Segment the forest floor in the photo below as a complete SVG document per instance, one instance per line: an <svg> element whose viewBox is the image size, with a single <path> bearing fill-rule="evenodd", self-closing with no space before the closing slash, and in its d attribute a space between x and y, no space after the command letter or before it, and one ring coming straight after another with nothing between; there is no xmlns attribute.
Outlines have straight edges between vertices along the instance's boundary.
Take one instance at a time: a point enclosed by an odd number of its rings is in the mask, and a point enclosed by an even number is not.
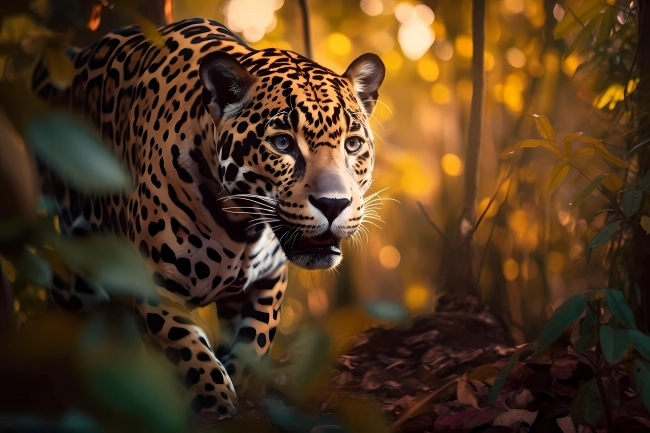
<svg viewBox="0 0 650 433"><path fill-rule="evenodd" d="M594 350L577 354L569 339L560 339L542 353L527 357L520 362L512 361L512 368L495 403L488 405L488 395L498 373L516 355L522 354L522 347L514 347L510 335L495 316L486 308L476 303L465 303L448 306L446 310L416 317L408 327L391 329L375 328L362 333L352 351L343 356L333 380L333 389L347 392L371 401L393 420L393 429L400 432L473 433L541 432L548 433L576 433L571 414L578 410L582 416L592 414L591 427L578 425L578 433L604 433L610 427L613 432L650 432L650 416L633 390L626 370L621 365L614 369L609 380L602 381L610 397L609 402L596 398L580 398L583 407L576 408L573 402L578 399L578 387L595 376L594 367L597 363ZM608 405L603 412L601 404Z"/></svg>

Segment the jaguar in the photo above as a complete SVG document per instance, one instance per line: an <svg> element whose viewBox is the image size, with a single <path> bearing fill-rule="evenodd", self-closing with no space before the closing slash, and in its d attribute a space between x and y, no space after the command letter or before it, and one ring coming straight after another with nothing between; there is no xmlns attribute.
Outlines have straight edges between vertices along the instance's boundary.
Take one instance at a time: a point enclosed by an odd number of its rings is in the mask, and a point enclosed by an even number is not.
<svg viewBox="0 0 650 433"><path fill-rule="evenodd" d="M156 47L136 25L115 30L91 46L70 52L75 70L73 83L65 90L54 86L44 62L34 71L31 85L36 94L55 105L65 105L94 123L131 174L134 190L113 196L81 193L53 174L43 174L43 192L56 198L62 235L75 236L98 231L113 232L130 240L146 260L161 298L135 301L136 319L146 341L163 352L177 368L192 396L191 407L194 414L218 420L233 415L238 409L236 388L243 387L251 372L250 355L267 356L276 335L287 284L287 261L306 269L330 269L342 261L341 242L357 233L367 214L364 196L371 184L375 153L370 122L386 67L375 53L362 54L340 75L295 52L273 48L254 50L221 23L196 17L159 28L165 45ZM102 300L96 283L77 274L70 285L56 279L50 291L54 301L68 308L83 310ZM196 308L215 303L219 318L231 326L234 339L213 349L207 331L193 315Z"/></svg>

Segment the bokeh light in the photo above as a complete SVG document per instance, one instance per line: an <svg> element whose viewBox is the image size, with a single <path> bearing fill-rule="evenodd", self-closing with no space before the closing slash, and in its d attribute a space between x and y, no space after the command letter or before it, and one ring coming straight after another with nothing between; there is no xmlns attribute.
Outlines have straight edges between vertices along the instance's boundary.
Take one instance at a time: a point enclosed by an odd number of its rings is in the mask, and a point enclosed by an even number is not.
<svg viewBox="0 0 650 433"><path fill-rule="evenodd" d="M420 4L416 6L412 6L408 3L400 3L395 10L395 15L397 19L401 24L398 33L398 40L401 48L405 56L412 60L417 60L430 48L435 39L434 32L430 26L433 22L435 18L433 11L426 5Z"/></svg>
<svg viewBox="0 0 650 433"><path fill-rule="evenodd" d="M401 257L400 253L398 249L391 245L386 245L381 248L379 252L379 260L382 266L388 269L393 269L397 267L400 263Z"/></svg>
<svg viewBox="0 0 650 433"><path fill-rule="evenodd" d="M262 39L266 33L271 31L274 27L276 22L275 12L282 7L284 0L230 0L224 4L223 9L227 26L234 31L238 32L242 32L244 38L250 42L256 42Z"/></svg>
<svg viewBox="0 0 650 433"><path fill-rule="evenodd" d="M441 162L442 168L445 173L450 176L459 176L463 171L463 167L462 163L460 159L457 155L449 153L451 154L446 154L442 157Z"/></svg>
<svg viewBox="0 0 650 433"><path fill-rule="evenodd" d="M340 33L334 33L329 36L327 40L329 49L334 53L343 56L351 53L352 45L350 41L344 34Z"/></svg>
<svg viewBox="0 0 650 433"><path fill-rule="evenodd" d="M407 287L404 292L403 302L411 312L415 313L420 312L427 309L430 300L431 294L431 290L421 284L412 284Z"/></svg>
<svg viewBox="0 0 650 433"><path fill-rule="evenodd" d="M507 281L512 281L516 280L519 275L520 270L518 262L514 258L510 258L505 260L503 264L503 274Z"/></svg>

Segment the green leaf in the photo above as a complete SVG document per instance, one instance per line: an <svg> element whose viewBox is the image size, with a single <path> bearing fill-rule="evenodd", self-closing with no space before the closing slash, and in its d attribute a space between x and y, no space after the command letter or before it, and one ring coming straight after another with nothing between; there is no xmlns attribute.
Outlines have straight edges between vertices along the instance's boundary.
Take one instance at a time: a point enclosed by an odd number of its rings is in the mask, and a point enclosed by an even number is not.
<svg viewBox="0 0 650 433"><path fill-rule="evenodd" d="M580 353L591 349L596 345L598 336L596 322L597 320L596 315L593 309L600 307L598 301L590 301L588 305L592 305L592 308L586 308L586 315L581 319L580 328L580 336L574 346L576 351Z"/></svg>
<svg viewBox="0 0 650 433"><path fill-rule="evenodd" d="M622 220L618 220L611 223L603 227L594 237L587 246L585 253L586 260L589 262L591 251L595 248L601 247L607 243L611 238L617 230Z"/></svg>
<svg viewBox="0 0 650 433"><path fill-rule="evenodd" d="M632 344L641 355L648 360L650 360L650 336L647 335L637 330L629 330L632 341Z"/></svg>
<svg viewBox="0 0 650 433"><path fill-rule="evenodd" d="M509 373L519 359L519 356L513 356L510 360L501 370L497 376L491 388L490 388L488 401L491 405L495 403L507 379Z"/></svg>
<svg viewBox="0 0 650 433"><path fill-rule="evenodd" d="M606 289L599 291L605 294L605 304L610 310L616 319L623 325L630 329L636 329L636 326L633 313L629 307L622 292L615 289Z"/></svg>
<svg viewBox="0 0 650 433"><path fill-rule="evenodd" d="M84 192L105 193L116 193L121 192L129 188L131 184L130 178L117 158L109 149L104 146L97 134L84 124L69 116L59 113L51 113L41 116L33 117L27 120L25 134L26 140L40 160L80 191Z"/></svg>
<svg viewBox="0 0 650 433"><path fill-rule="evenodd" d="M37 255L24 248L22 252L15 261L14 264L20 276L32 284L44 287L49 287L52 283L53 273L49 263Z"/></svg>
<svg viewBox="0 0 650 433"><path fill-rule="evenodd" d="M562 161L553 167L550 174L549 179L549 185L548 189L552 190L558 186L564 179L567 175L569 171L569 166L567 161Z"/></svg>
<svg viewBox="0 0 650 433"><path fill-rule="evenodd" d="M161 357L147 352L137 338L138 334L136 327L132 320L123 319L114 326L105 317L94 318L85 331L80 342L81 350L81 363L86 382L95 395L112 413L131 418L135 417L146 422L150 428L143 428L142 431L154 431L162 433L182 431L186 422L184 406L185 399L172 367Z"/></svg>
<svg viewBox="0 0 650 433"><path fill-rule="evenodd" d="M625 193L622 198L621 202L621 206L624 213L626 217L630 217L636 213L640 208L643 195L642 191L633 190Z"/></svg>
<svg viewBox="0 0 650 433"><path fill-rule="evenodd" d="M641 148L641 147L650 143L650 139L646 139L637 144L631 149L628 152L628 157ZM646 187L649 186L648 184Z"/></svg>
<svg viewBox="0 0 650 433"><path fill-rule="evenodd" d="M584 312L586 305L588 299L586 293L578 293L568 298L559 306L542 330L537 341L537 351L541 351L545 349L562 335L565 329L573 323Z"/></svg>
<svg viewBox="0 0 650 433"><path fill-rule="evenodd" d="M597 425L603 414L603 410L597 382L598 378L586 382L580 387L571 407L570 413L572 420L575 425L582 424L593 426Z"/></svg>
<svg viewBox="0 0 650 433"><path fill-rule="evenodd" d="M594 18L602 9L606 4L599 0L587 0L573 12L567 8L565 8L565 13L563 18L556 26L553 33L555 39L565 38L573 33L583 27L583 24ZM577 21L575 17L579 18Z"/></svg>
<svg viewBox="0 0 650 433"><path fill-rule="evenodd" d="M601 183L605 179L610 175L607 174L601 174L595 178L591 182L570 205L570 209L574 209L582 203Z"/></svg>
<svg viewBox="0 0 650 433"><path fill-rule="evenodd" d="M0 221L0 244L15 239L22 234L26 232L27 228L29 227L27 223L23 220L11 219L12 220Z"/></svg>
<svg viewBox="0 0 650 433"><path fill-rule="evenodd" d="M299 336L299 341L296 345L296 358L298 360L293 371L293 378L299 395L320 375L329 369L328 354L331 345L328 334L324 330L313 327L302 332Z"/></svg>
<svg viewBox="0 0 650 433"><path fill-rule="evenodd" d="M381 320L398 321L402 321L408 319L408 310L401 304L394 302L382 300L375 300L367 303L365 307L366 312L371 316Z"/></svg>
<svg viewBox="0 0 650 433"><path fill-rule="evenodd" d="M650 411L650 365L647 360L635 359L633 366L632 382L636 391L644 405Z"/></svg>
<svg viewBox="0 0 650 433"><path fill-rule="evenodd" d="M599 14L586 25L577 35L565 53L564 58L568 57L576 51L586 40L592 36L592 34L596 27L602 20L603 15Z"/></svg>
<svg viewBox="0 0 650 433"><path fill-rule="evenodd" d="M620 360L631 343L631 337L628 329L614 329L606 324L600 327L600 338L602 351L607 361L610 365L613 365Z"/></svg>
<svg viewBox="0 0 650 433"><path fill-rule="evenodd" d="M547 117L542 115L533 114L534 121L537 129L541 136L547 141L551 143L555 143L555 138L554 131Z"/></svg>
<svg viewBox="0 0 650 433"><path fill-rule="evenodd" d="M137 295L145 297L158 296L152 278L142 257L127 240L110 235L98 234L84 238L76 238L72 240L66 240L62 238L54 238L53 242L61 252L72 269L82 275L102 285L109 293L119 295Z"/></svg>
<svg viewBox="0 0 650 433"><path fill-rule="evenodd" d="M603 18L599 29L596 35L596 39L595 43L600 44L610 39L610 37L612 30L615 30L615 26L618 25L617 17L618 13L618 9L611 7L608 7L603 15Z"/></svg>

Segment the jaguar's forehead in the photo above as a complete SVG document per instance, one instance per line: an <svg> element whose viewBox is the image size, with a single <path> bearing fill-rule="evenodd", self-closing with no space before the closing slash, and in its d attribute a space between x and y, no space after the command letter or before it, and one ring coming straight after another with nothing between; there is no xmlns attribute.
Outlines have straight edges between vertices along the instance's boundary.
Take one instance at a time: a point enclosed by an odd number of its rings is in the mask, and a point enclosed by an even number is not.
<svg viewBox="0 0 650 433"><path fill-rule="evenodd" d="M332 71L294 52L275 49L267 49L249 54L241 59L241 64L248 69L250 73L258 78L254 93L253 106L267 113L273 126L283 129L300 130L312 149L322 146L336 147L344 131L367 131L366 118L357 100L351 82Z"/></svg>

